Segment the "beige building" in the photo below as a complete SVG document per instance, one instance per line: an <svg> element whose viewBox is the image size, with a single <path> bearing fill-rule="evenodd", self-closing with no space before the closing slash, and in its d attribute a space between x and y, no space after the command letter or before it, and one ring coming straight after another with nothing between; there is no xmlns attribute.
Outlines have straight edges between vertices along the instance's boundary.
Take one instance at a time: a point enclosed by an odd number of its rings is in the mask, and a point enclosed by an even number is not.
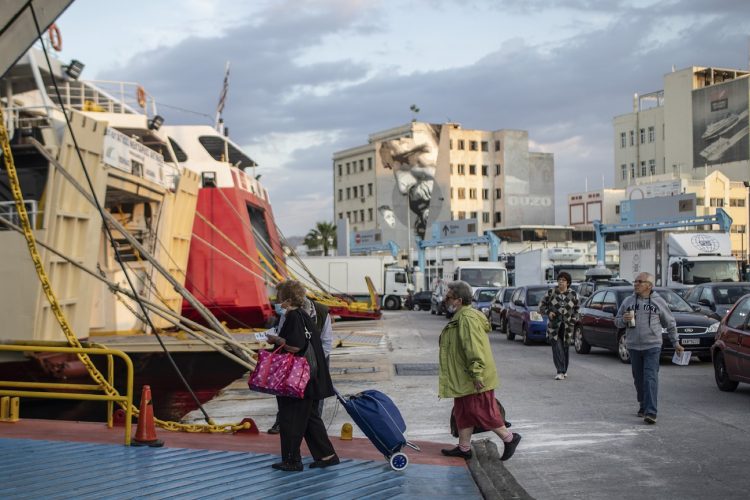
<svg viewBox="0 0 750 500"><path fill-rule="evenodd" d="M370 241L394 241L402 249L415 248L417 239L433 239L432 226L437 221L476 219L476 235L487 229L509 225L554 223L554 163L552 154L529 152L527 131L511 130L488 131L463 129L458 123L433 124L414 122L402 126L370 134L367 144L333 153L334 221L346 220L356 237Z"/></svg>
<svg viewBox="0 0 750 500"><path fill-rule="evenodd" d="M618 189L605 188L603 189L584 192L572 193L568 195L568 212L570 225L579 230L593 230L593 221L598 220L605 224L616 224L620 222L619 211L620 203L625 197L625 189Z"/></svg>

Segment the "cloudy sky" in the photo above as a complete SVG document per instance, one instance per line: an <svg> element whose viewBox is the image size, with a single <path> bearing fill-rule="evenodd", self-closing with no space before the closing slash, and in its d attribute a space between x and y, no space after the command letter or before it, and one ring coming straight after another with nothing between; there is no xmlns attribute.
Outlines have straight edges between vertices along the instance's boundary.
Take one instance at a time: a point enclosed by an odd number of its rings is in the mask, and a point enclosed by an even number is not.
<svg viewBox="0 0 750 500"><path fill-rule="evenodd" d="M557 224L567 224L566 193L613 185L612 117L632 111L632 94L661 90L664 73L694 65L747 69L749 56L750 4L747 0L461 0L127 0L76 0L58 21L63 37L62 59L77 58L86 64L83 78L138 81L161 103L160 112L171 123L210 123L215 112L226 62L231 61L230 87L224 117L232 138L258 162L262 180L270 192L277 221L286 236L303 235L318 221L333 220L332 152L366 143L369 133L405 124L411 119L410 104L420 107L419 120L437 123L454 120L467 129L528 129L532 150L555 153Z"/></svg>

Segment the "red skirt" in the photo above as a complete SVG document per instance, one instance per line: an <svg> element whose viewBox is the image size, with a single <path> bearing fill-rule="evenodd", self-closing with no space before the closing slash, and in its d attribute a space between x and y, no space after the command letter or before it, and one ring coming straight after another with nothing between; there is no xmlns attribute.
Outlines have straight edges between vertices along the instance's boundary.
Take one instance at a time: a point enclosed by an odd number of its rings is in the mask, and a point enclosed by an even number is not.
<svg viewBox="0 0 750 500"><path fill-rule="evenodd" d="M454 413L457 429L463 429L477 427L489 430L503 427L505 423L499 411L494 395L494 390L490 390L481 393L464 396L454 399Z"/></svg>

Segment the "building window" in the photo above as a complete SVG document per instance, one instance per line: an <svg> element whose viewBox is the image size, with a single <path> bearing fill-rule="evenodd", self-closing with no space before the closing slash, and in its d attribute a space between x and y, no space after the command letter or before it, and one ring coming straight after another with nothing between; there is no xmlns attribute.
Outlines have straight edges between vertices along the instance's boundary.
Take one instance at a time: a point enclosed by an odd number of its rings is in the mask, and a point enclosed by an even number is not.
<svg viewBox="0 0 750 500"><path fill-rule="evenodd" d="M642 128L640 130L640 143L643 144L645 143L645 130L646 129Z"/></svg>
<svg viewBox="0 0 750 500"><path fill-rule="evenodd" d="M656 173L656 166L655 159L651 159L650 161L649 159L649 169L650 175L655 175Z"/></svg>
<svg viewBox="0 0 750 500"><path fill-rule="evenodd" d="M496 212L495 215L495 224L501 223L502 221L502 216L501 212Z"/></svg>
<svg viewBox="0 0 750 500"><path fill-rule="evenodd" d="M477 141L472 141L469 141L469 150L473 151L477 151L478 146Z"/></svg>
<svg viewBox="0 0 750 500"><path fill-rule="evenodd" d="M482 168L482 175L484 176L488 176L488 165L482 165L481 170Z"/></svg>
<svg viewBox="0 0 750 500"><path fill-rule="evenodd" d="M713 207L723 207L724 205L724 198L710 198L710 206Z"/></svg>
<svg viewBox="0 0 750 500"><path fill-rule="evenodd" d="M373 208L368 208L368 221L373 221Z"/></svg>
<svg viewBox="0 0 750 500"><path fill-rule="evenodd" d="M342 176L342 165L340 164L338 164L338 175L339 177Z"/></svg>
<svg viewBox="0 0 750 500"><path fill-rule="evenodd" d="M655 127L653 126L649 126L648 129L648 142L651 143L655 141Z"/></svg>
<svg viewBox="0 0 750 500"><path fill-rule="evenodd" d="M495 151L500 151L501 149L501 141L499 140L495 140L494 143Z"/></svg>
<svg viewBox="0 0 750 500"><path fill-rule="evenodd" d="M452 139L449 139L449 149L452 150L453 148L453 143Z"/></svg>
<svg viewBox="0 0 750 500"><path fill-rule="evenodd" d="M615 212L618 216L620 213L620 206L619 204L615 206Z"/></svg>
<svg viewBox="0 0 750 500"><path fill-rule="evenodd" d="M351 188L347 187L346 190L346 199L350 199L351 197Z"/></svg>
<svg viewBox="0 0 750 500"><path fill-rule="evenodd" d="M501 194L502 196L501 189L502 188L496 188L495 191L495 198L496 200L501 199Z"/></svg>
<svg viewBox="0 0 750 500"><path fill-rule="evenodd" d="M478 218L477 217L477 212L475 211L471 211L469 215L469 218L474 219Z"/></svg>
<svg viewBox="0 0 750 500"><path fill-rule="evenodd" d="M481 141L481 151L486 152L488 152L488 142L486 141Z"/></svg>
<svg viewBox="0 0 750 500"><path fill-rule="evenodd" d="M353 223L357 223L358 221L357 216L357 212L355 209L353 212L352 210L352 215L353 219L352 221Z"/></svg>
<svg viewBox="0 0 750 500"><path fill-rule="evenodd" d="M346 212L346 217L349 222L351 223L351 212L349 211Z"/></svg>
<svg viewBox="0 0 750 500"><path fill-rule="evenodd" d="M463 150L465 149L464 140L460 139L457 142L457 149L459 150Z"/></svg>
<svg viewBox="0 0 750 500"><path fill-rule="evenodd" d="M454 188L451 187L450 190L450 199L453 199L454 197Z"/></svg>
<svg viewBox="0 0 750 500"><path fill-rule="evenodd" d="M338 191L338 201L342 201L343 199L343 191L344 190L340 189Z"/></svg>
<svg viewBox="0 0 750 500"><path fill-rule="evenodd" d="M360 212L360 222L364 222L365 217L364 214L365 213L364 209L360 209L359 214Z"/></svg>
<svg viewBox="0 0 750 500"><path fill-rule="evenodd" d="M482 189L482 199L484 200L488 200L489 198L489 189Z"/></svg>
<svg viewBox="0 0 750 500"><path fill-rule="evenodd" d="M500 164L495 164L495 175L497 176L501 175L502 171L502 168Z"/></svg>
<svg viewBox="0 0 750 500"><path fill-rule="evenodd" d="M449 171L451 175L454 173L453 164L451 164L453 163L449 164Z"/></svg>
<svg viewBox="0 0 750 500"><path fill-rule="evenodd" d="M353 197L356 198L358 197L358 190L357 186L354 186L353 189Z"/></svg>
<svg viewBox="0 0 750 500"><path fill-rule="evenodd" d="M372 183L368 183L368 196L372 196L373 194L373 185Z"/></svg>
<svg viewBox="0 0 750 500"><path fill-rule="evenodd" d="M363 172L364 170L364 161L365 160L361 159L359 161L359 168L360 172Z"/></svg>
<svg viewBox="0 0 750 500"><path fill-rule="evenodd" d="M340 212L338 214L338 220L344 219L343 218L343 214L344 213Z"/></svg>
<svg viewBox="0 0 750 500"><path fill-rule="evenodd" d="M746 225L737 224L733 224L731 227L731 232L734 233L740 233L744 234L746 231Z"/></svg>
<svg viewBox="0 0 750 500"><path fill-rule="evenodd" d="M703 206L705 205L705 201L704 198L700 197L697 197L696 200L696 206Z"/></svg>
<svg viewBox="0 0 750 500"><path fill-rule="evenodd" d="M459 175L465 175L465 165L463 164L458 164L457 167L457 171Z"/></svg>
<svg viewBox="0 0 750 500"><path fill-rule="evenodd" d="M730 198L730 207L745 207L746 202L744 198Z"/></svg>
<svg viewBox="0 0 750 500"><path fill-rule="evenodd" d="M627 180L627 166L626 164L622 164L621 167L621 176L622 180Z"/></svg>
<svg viewBox="0 0 750 500"><path fill-rule="evenodd" d="M367 159L368 166L368 170L372 170L372 159L373 158L369 157Z"/></svg>
<svg viewBox="0 0 750 500"><path fill-rule="evenodd" d="M466 214L465 211L459 211L457 214L457 218L460 220L462 220L466 218Z"/></svg>
<svg viewBox="0 0 750 500"><path fill-rule="evenodd" d="M465 188L458 188L458 199L465 199Z"/></svg>
<svg viewBox="0 0 750 500"><path fill-rule="evenodd" d="M635 144L635 132L634 130L630 130L629 132L630 138L630 146L634 146Z"/></svg>
<svg viewBox="0 0 750 500"><path fill-rule="evenodd" d="M641 177L645 177L647 174L646 166L646 162L645 161L641 161L641 166L640 164L641 170Z"/></svg>
<svg viewBox="0 0 750 500"><path fill-rule="evenodd" d="M634 163L630 163L631 179L637 178L636 177L636 168Z"/></svg>
<svg viewBox="0 0 750 500"><path fill-rule="evenodd" d="M476 165L469 165L469 174L472 175L476 175Z"/></svg>
<svg viewBox="0 0 750 500"><path fill-rule="evenodd" d="M347 161L346 166L347 175L351 174L350 166L350 162L348 162Z"/></svg>
<svg viewBox="0 0 750 500"><path fill-rule="evenodd" d="M472 199L476 199L477 197L477 192L476 188L470 188L469 191L469 198Z"/></svg>
<svg viewBox="0 0 750 500"><path fill-rule="evenodd" d="M490 213L488 212L483 212L482 215L482 222L485 223L489 223L490 221Z"/></svg>
<svg viewBox="0 0 750 500"><path fill-rule="evenodd" d="M627 133L623 132L620 134L620 138L621 148L625 148L626 146L626 134Z"/></svg>

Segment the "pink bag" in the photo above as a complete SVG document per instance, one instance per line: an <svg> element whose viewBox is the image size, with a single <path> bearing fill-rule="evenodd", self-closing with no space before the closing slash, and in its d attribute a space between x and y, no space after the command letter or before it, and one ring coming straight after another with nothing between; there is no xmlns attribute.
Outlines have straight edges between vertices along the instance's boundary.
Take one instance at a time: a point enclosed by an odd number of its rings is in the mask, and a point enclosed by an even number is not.
<svg viewBox="0 0 750 500"><path fill-rule="evenodd" d="M282 345L273 352L259 351L256 367L250 375L248 382L250 390L281 396L303 398L305 389L310 379L310 370L306 359L289 353L278 353L283 347Z"/></svg>

